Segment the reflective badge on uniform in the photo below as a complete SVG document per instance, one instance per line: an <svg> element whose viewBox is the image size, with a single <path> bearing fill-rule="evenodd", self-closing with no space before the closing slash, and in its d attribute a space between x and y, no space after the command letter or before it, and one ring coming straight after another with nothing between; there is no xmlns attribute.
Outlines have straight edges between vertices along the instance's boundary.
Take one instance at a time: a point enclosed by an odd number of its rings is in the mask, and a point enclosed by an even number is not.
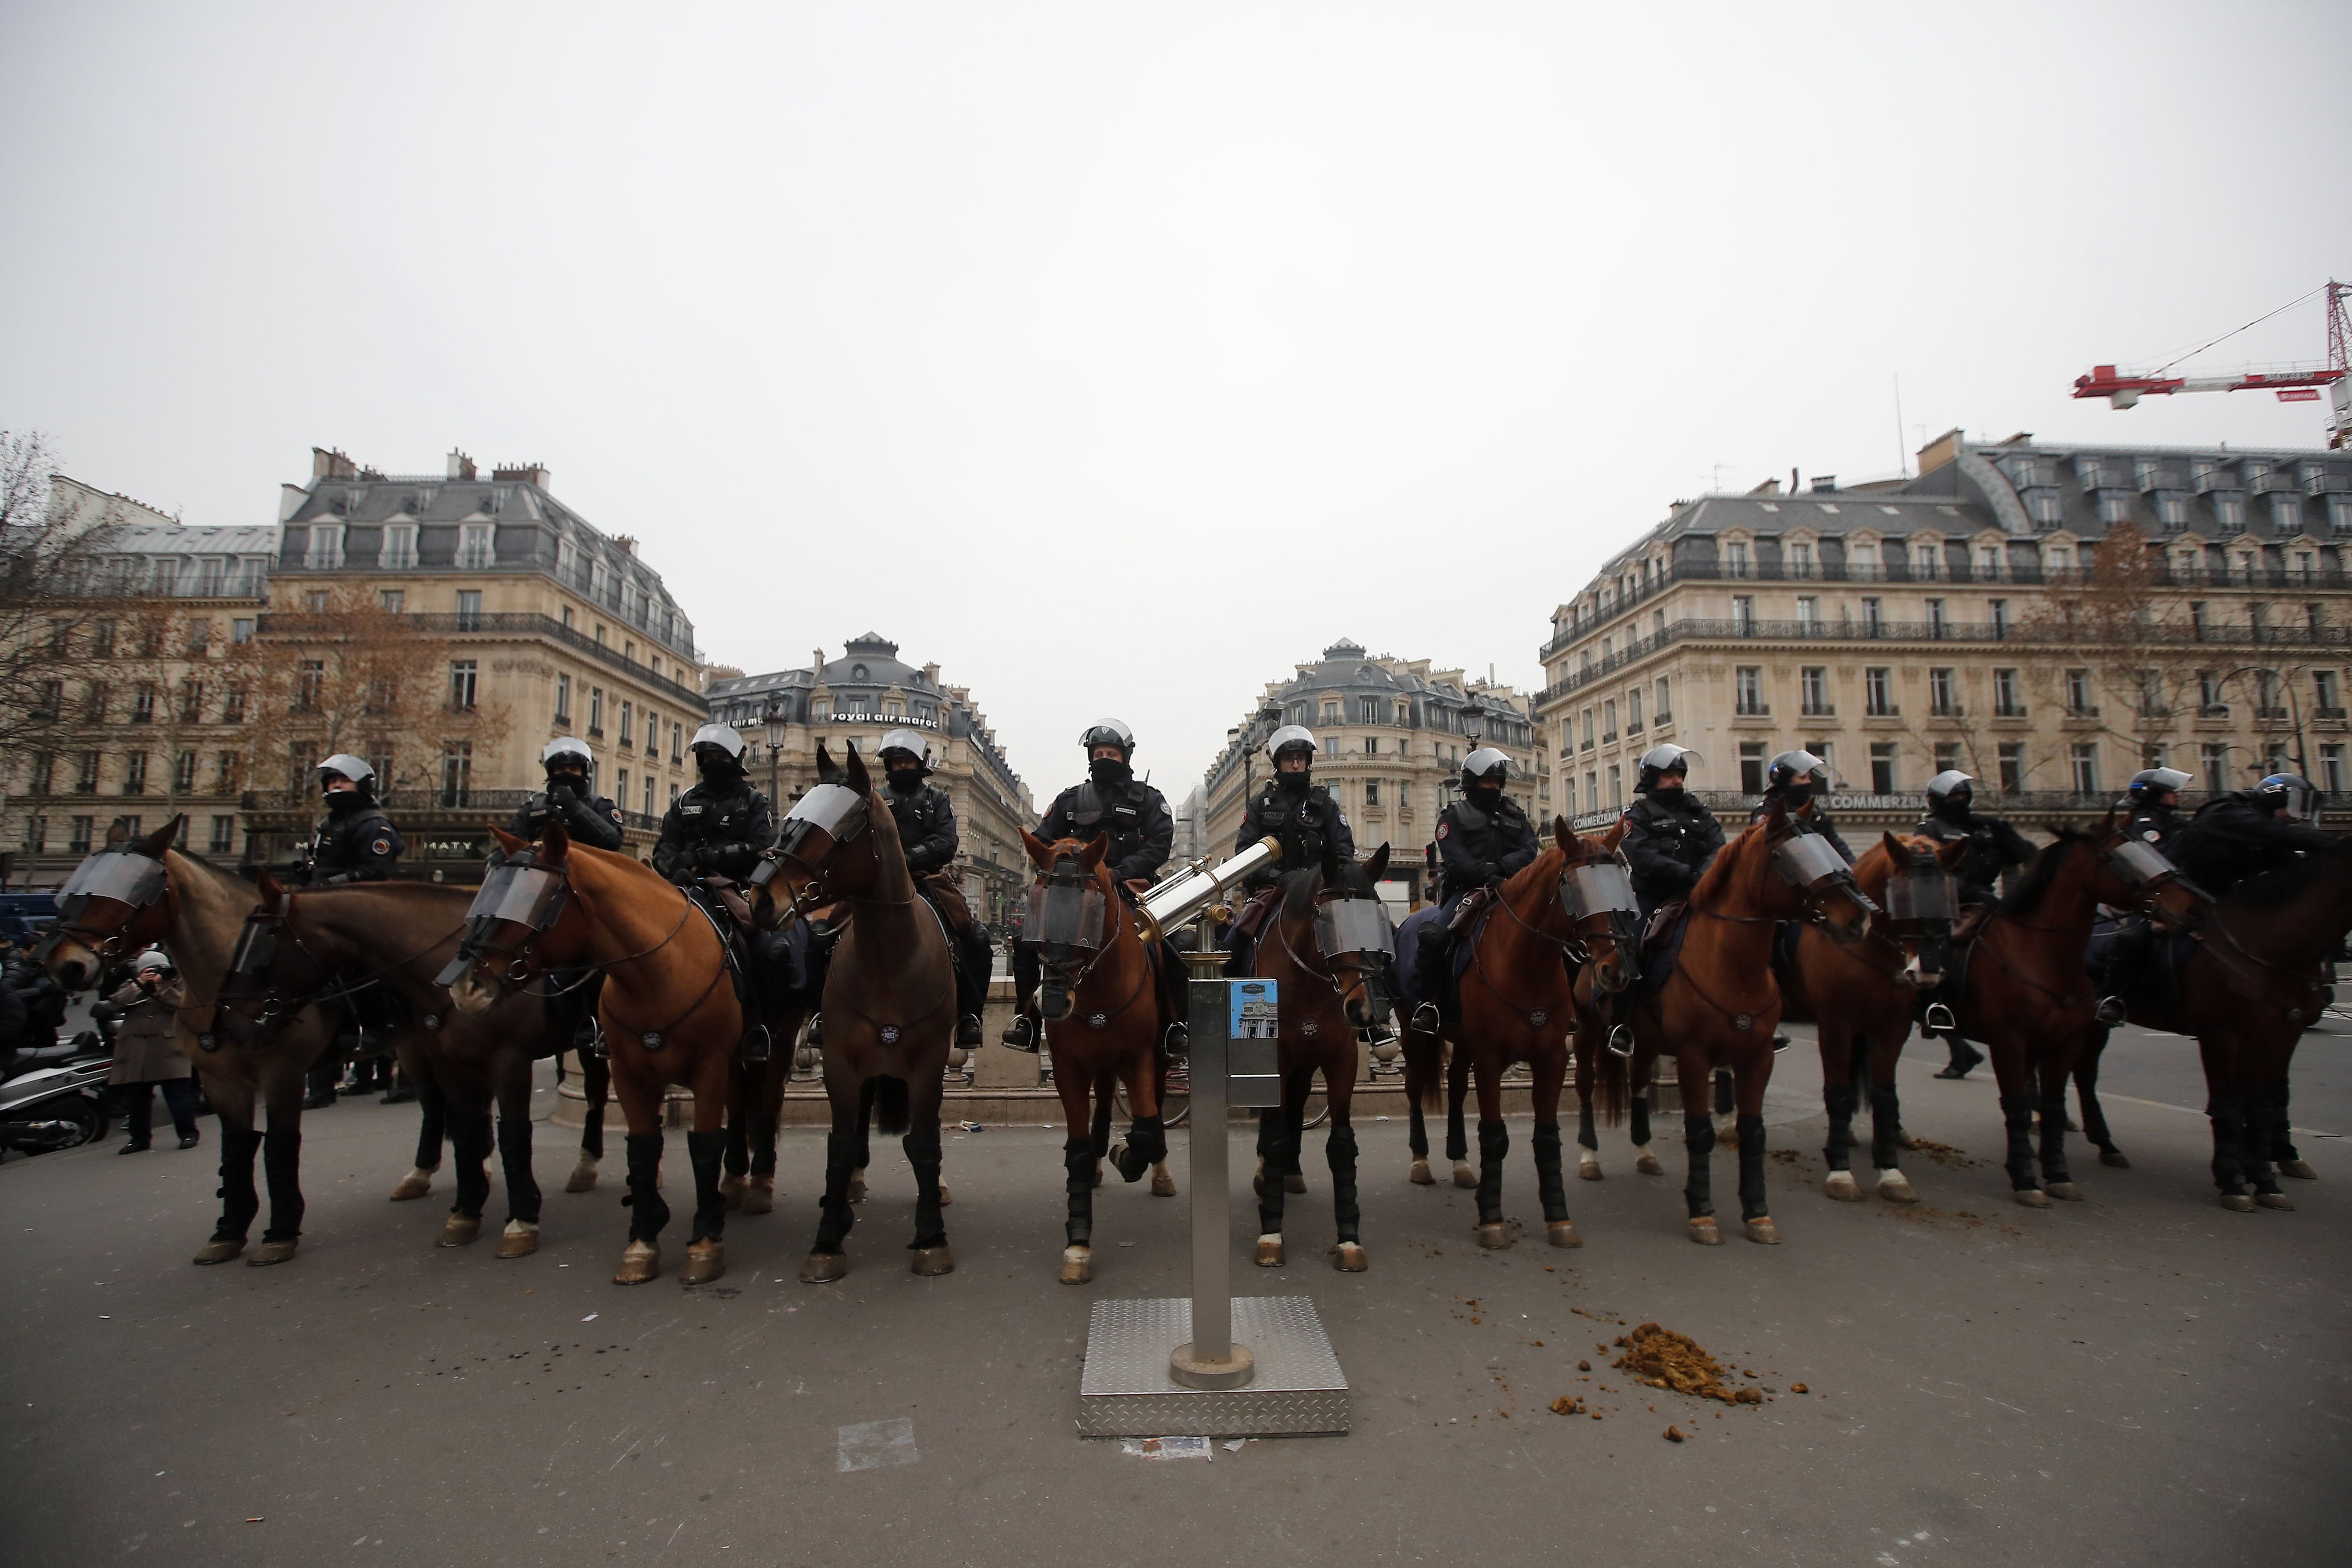
<svg viewBox="0 0 2352 1568"><path fill-rule="evenodd" d="M380 837L373 843L371 849L372 853L381 855L389 853L392 847L391 841L387 838Z"/></svg>
<svg viewBox="0 0 2352 1568"><path fill-rule="evenodd" d="M618 808L614 808L610 814L614 822L617 825L623 824L624 820L623 813Z"/></svg>
<svg viewBox="0 0 2352 1568"><path fill-rule="evenodd" d="M1450 824L1441 823L1436 829L1435 837L1440 840L1444 839L1448 835L1450 828Z"/></svg>

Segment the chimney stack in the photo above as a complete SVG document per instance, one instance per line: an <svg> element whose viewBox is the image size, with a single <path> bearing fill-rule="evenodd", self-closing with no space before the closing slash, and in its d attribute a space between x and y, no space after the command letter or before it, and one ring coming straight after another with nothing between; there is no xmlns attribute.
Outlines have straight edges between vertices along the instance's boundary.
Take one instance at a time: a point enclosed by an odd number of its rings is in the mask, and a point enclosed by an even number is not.
<svg viewBox="0 0 2352 1568"><path fill-rule="evenodd" d="M614 535L613 543L625 553L633 557L636 554L638 542L635 536L625 535Z"/></svg>
<svg viewBox="0 0 2352 1568"><path fill-rule="evenodd" d="M344 479L352 479L358 477L357 467L352 459L339 449L324 449L313 447L313 479L327 478Z"/></svg>
<svg viewBox="0 0 2352 1568"><path fill-rule="evenodd" d="M1837 489L1835 475L1816 475L1811 479L1811 490L1816 493L1833 493Z"/></svg>
<svg viewBox="0 0 2352 1568"><path fill-rule="evenodd" d="M458 449L453 448L448 455L446 464L446 478L453 479L471 480L477 478L477 468L474 460Z"/></svg>
<svg viewBox="0 0 2352 1568"><path fill-rule="evenodd" d="M496 466L493 470L493 479L497 481L517 481L531 483L543 489L549 489L551 473L542 463L532 463Z"/></svg>

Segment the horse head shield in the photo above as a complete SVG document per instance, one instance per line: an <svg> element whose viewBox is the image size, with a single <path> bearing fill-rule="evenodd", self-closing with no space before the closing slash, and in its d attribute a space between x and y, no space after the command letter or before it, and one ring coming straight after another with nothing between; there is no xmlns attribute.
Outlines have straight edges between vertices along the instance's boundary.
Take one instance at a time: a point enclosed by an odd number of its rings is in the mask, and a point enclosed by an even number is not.
<svg viewBox="0 0 2352 1568"><path fill-rule="evenodd" d="M1561 872L1558 892L1563 910L1579 933L1570 953L1580 963L1591 963L1591 939L1606 933L1614 951L1619 985L1638 978L1641 926L1638 902L1624 865L1612 859L1568 865Z"/></svg>
<svg viewBox="0 0 2352 1568"><path fill-rule="evenodd" d="M793 910L800 912L827 900L826 869L835 849L862 838L869 826L870 810L866 795L847 784L828 782L816 784L797 800L781 826L778 839L749 878L751 887L768 890L779 869L788 865L802 874L804 881L790 900Z"/></svg>
<svg viewBox="0 0 2352 1568"><path fill-rule="evenodd" d="M2184 876L2171 860L2152 845L2115 829L2112 823L2099 847L2102 858L2107 869L2131 890L2139 910L2167 930L2186 930L2197 924L2212 902L2210 896Z"/></svg>
<svg viewBox="0 0 2352 1568"><path fill-rule="evenodd" d="M1885 890L1887 925L1906 957L1900 979L1916 988L1930 988L1940 983L1948 953L1951 933L1960 911L1957 881L1929 853L1906 852L1898 856Z"/></svg>
<svg viewBox="0 0 2352 1568"><path fill-rule="evenodd" d="M568 873L561 867L542 867L532 851L527 850L489 870L466 915L465 932L455 955L435 981L438 985L450 986L487 953L508 958L507 980L518 982L527 977L529 955L537 940L552 929L572 892ZM500 947L493 940L502 923L520 926L526 933L514 947Z"/></svg>

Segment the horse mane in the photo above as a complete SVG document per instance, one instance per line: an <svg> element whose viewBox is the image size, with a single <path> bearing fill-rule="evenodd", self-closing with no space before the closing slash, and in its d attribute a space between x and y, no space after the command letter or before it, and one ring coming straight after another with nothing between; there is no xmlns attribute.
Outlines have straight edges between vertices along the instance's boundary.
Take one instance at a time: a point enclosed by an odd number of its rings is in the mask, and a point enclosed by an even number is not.
<svg viewBox="0 0 2352 1568"><path fill-rule="evenodd" d="M2053 829L2053 841L2038 854L2020 885L1995 906L1999 914L2016 916L2032 912L2048 893L2074 845L2088 842L2088 836L2076 830L2062 827Z"/></svg>
<svg viewBox="0 0 2352 1568"><path fill-rule="evenodd" d="M1507 879L1500 891L1507 898L1560 875L1567 859L1568 850L1556 842L1544 845L1536 858ZM1590 840L1578 839L1579 852L1589 860L1597 853Z"/></svg>
<svg viewBox="0 0 2352 1568"><path fill-rule="evenodd" d="M1728 880L1731 874L1729 868L1749 840L1756 837L1767 825L1761 818L1752 823L1738 835L1730 837L1710 863L1688 896L1694 904L1704 895L1712 895L1720 892L1722 883Z"/></svg>
<svg viewBox="0 0 2352 1568"><path fill-rule="evenodd" d="M2233 885L2221 896L2226 900L2268 906L2290 901L2309 892L2315 883L2332 869L2334 857L2344 850L2346 844L2340 841L2334 850L2307 856Z"/></svg>

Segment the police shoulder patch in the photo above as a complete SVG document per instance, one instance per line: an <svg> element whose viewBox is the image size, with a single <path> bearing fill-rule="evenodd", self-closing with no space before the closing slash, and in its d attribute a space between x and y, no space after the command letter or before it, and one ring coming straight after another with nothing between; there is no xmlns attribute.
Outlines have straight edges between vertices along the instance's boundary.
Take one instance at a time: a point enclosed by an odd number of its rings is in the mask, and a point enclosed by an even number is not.
<svg viewBox="0 0 2352 1568"><path fill-rule="evenodd" d="M611 809L610 815L614 822L617 825L623 823L624 819L623 813L618 807Z"/></svg>
<svg viewBox="0 0 2352 1568"><path fill-rule="evenodd" d="M380 837L373 841L371 847L371 852L379 855L390 853L392 847L390 838Z"/></svg>
<svg viewBox="0 0 2352 1568"><path fill-rule="evenodd" d="M1450 831L1450 824L1441 822L1436 828L1435 837L1440 840L1446 838Z"/></svg>

